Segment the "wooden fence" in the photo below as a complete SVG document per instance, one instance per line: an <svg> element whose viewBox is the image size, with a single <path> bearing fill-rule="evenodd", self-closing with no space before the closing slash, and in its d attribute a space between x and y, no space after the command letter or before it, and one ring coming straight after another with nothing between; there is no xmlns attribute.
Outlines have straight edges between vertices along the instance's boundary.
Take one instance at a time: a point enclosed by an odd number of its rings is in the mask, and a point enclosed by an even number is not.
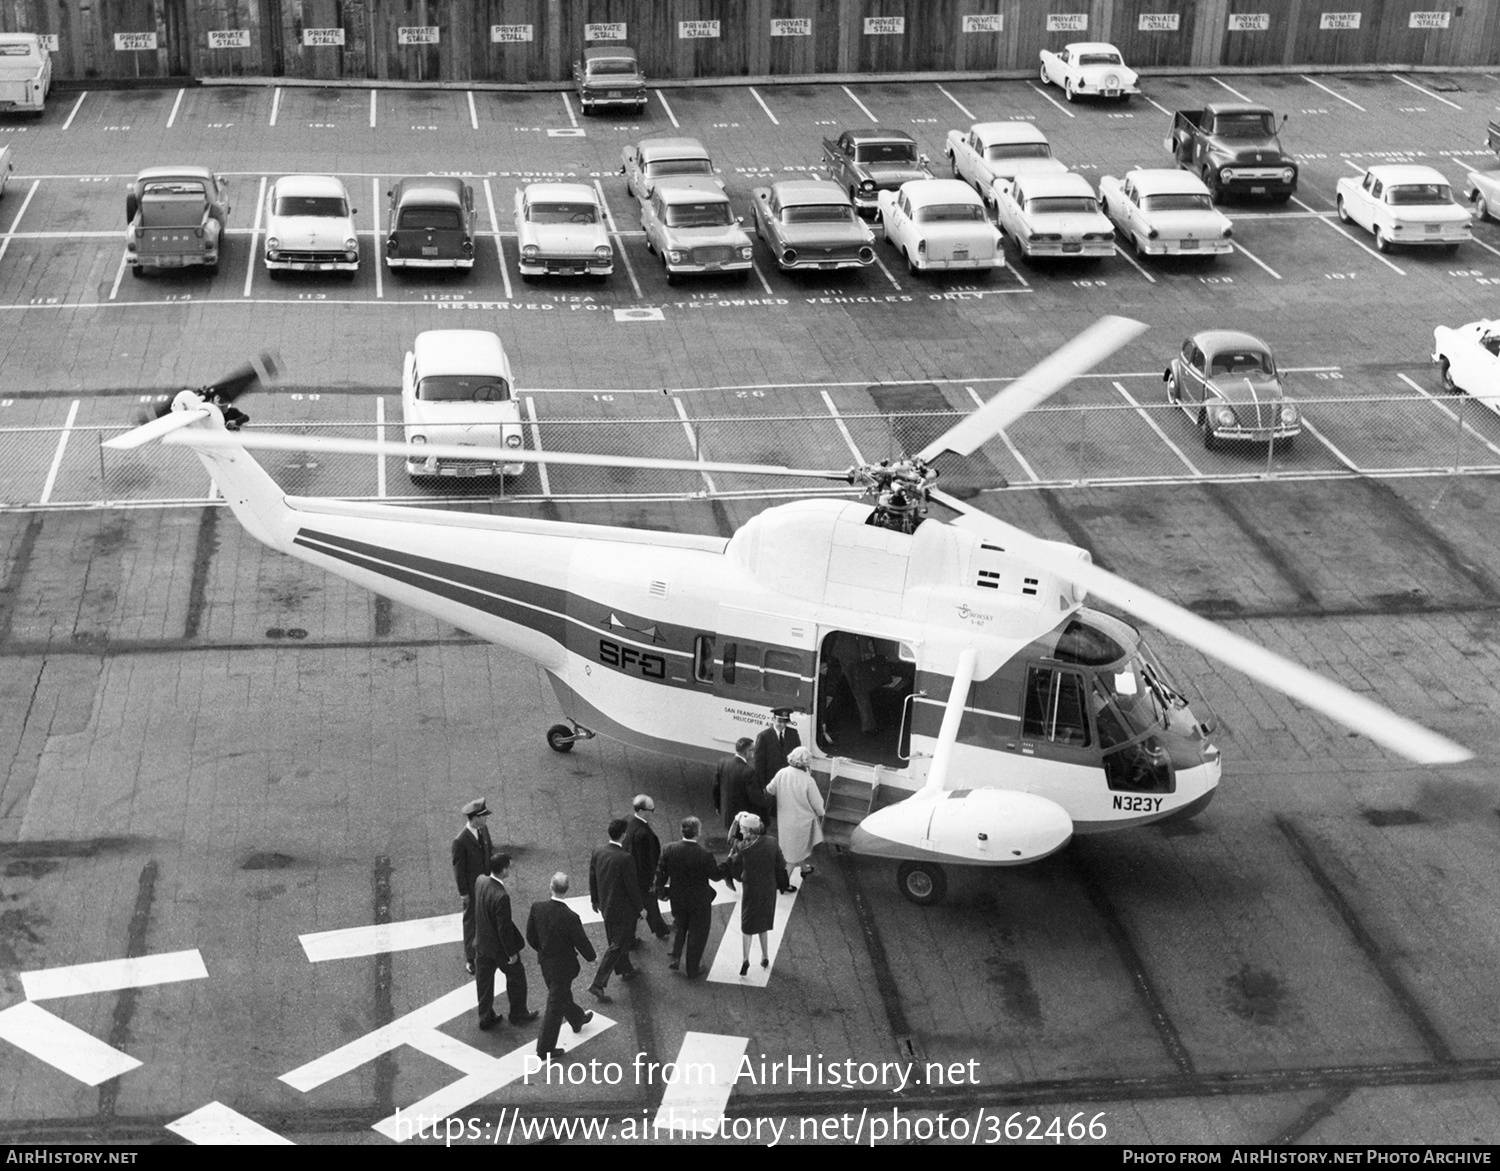
<svg viewBox="0 0 1500 1171"><path fill-rule="evenodd" d="M54 76L69 80L262 76L317 79L530 83L567 81L580 48L592 41L623 40L635 46L651 79L917 72L1033 72L1039 50L1077 40L1112 40L1139 67L1367 65L1500 66L1500 0L604 0L0 0L0 30L45 32L55 38Z"/></svg>

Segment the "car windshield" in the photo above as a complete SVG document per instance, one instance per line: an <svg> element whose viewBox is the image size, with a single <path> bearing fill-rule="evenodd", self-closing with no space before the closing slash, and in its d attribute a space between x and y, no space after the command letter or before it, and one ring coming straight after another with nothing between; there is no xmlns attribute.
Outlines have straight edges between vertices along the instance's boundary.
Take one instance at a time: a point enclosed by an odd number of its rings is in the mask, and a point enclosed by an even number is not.
<svg viewBox="0 0 1500 1171"><path fill-rule="evenodd" d="M646 166L646 173L652 177L712 175L712 166L710 160L702 158L700 159L669 159L649 161Z"/></svg>
<svg viewBox="0 0 1500 1171"><path fill-rule="evenodd" d="M1144 202L1145 209L1152 212L1206 210L1212 210L1212 200L1208 194L1182 193L1163 194L1146 196Z"/></svg>
<svg viewBox="0 0 1500 1171"><path fill-rule="evenodd" d="M337 217L342 218L348 215L347 204L343 198L330 196L282 195L277 197L275 204L275 214L283 216Z"/></svg>
<svg viewBox="0 0 1500 1171"><path fill-rule="evenodd" d="M1097 213L1098 209L1097 201L1093 197L1078 196L1074 197L1039 197L1026 200L1026 210L1028 214L1039 215L1080 213L1082 214Z"/></svg>
<svg viewBox="0 0 1500 1171"><path fill-rule="evenodd" d="M399 223L400 229L455 230L462 227L461 217L457 209L449 208L410 207L401 209Z"/></svg>
<svg viewBox="0 0 1500 1171"><path fill-rule="evenodd" d="M593 203L546 202L529 204L527 210L527 218L530 222L538 224L593 224L599 222L598 209Z"/></svg>
<svg viewBox="0 0 1500 1171"><path fill-rule="evenodd" d="M946 222L982 222L987 218L983 207L977 204L935 204L916 209L915 219L919 222L927 223Z"/></svg>
<svg viewBox="0 0 1500 1171"><path fill-rule="evenodd" d="M1441 183L1427 183L1423 184L1407 184L1387 188L1386 201L1392 205L1438 205L1451 203L1451 193L1448 185Z"/></svg>
<svg viewBox="0 0 1500 1171"><path fill-rule="evenodd" d="M727 226L732 222L730 205L726 202L711 202L699 204L678 204L668 205L666 209L666 224L671 227L686 228L695 228Z"/></svg>
<svg viewBox="0 0 1500 1171"><path fill-rule="evenodd" d="M436 375L423 378L418 383L417 396L421 401L440 402L502 402L510 399L510 388L504 379L486 375Z"/></svg>
<svg viewBox="0 0 1500 1171"><path fill-rule="evenodd" d="M1090 65L1122 65L1123 61L1119 53L1109 52L1081 53L1077 59L1077 64L1081 66Z"/></svg>
<svg viewBox="0 0 1500 1171"><path fill-rule="evenodd" d="M985 158L991 161L1033 158L1051 158L1051 151L1048 143L1012 143L1010 144L995 144L986 148Z"/></svg>
<svg viewBox="0 0 1500 1171"><path fill-rule="evenodd" d="M1219 113L1214 120L1214 130L1219 136L1237 138L1259 138L1274 135L1273 116L1267 112L1242 112L1233 114Z"/></svg>
<svg viewBox="0 0 1500 1171"><path fill-rule="evenodd" d="M1268 352L1254 350L1227 351L1213 355L1210 367L1210 376L1227 375L1240 375L1256 373L1274 375L1275 371L1273 359Z"/></svg>
<svg viewBox="0 0 1500 1171"><path fill-rule="evenodd" d="M825 205L801 205L786 207L782 209L782 219L787 224L829 223L849 223L854 221L854 212L851 206L835 204Z"/></svg>
<svg viewBox="0 0 1500 1171"><path fill-rule="evenodd" d="M602 58L593 60L588 63L588 72L592 75L630 75L635 73L637 69L635 60L627 58Z"/></svg>
<svg viewBox="0 0 1500 1171"><path fill-rule="evenodd" d="M914 143L891 142L874 142L857 145L855 159L862 163L916 163L916 147Z"/></svg>

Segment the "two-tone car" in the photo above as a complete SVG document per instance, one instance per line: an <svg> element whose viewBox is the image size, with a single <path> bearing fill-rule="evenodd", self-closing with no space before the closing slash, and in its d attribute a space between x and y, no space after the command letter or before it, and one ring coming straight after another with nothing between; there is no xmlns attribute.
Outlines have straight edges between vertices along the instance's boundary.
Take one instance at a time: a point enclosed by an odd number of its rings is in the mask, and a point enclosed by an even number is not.
<svg viewBox="0 0 1500 1171"><path fill-rule="evenodd" d="M287 272L338 272L353 281L359 267L360 248L352 217L358 212L351 206L348 193L342 181L330 176L295 175L279 178L272 186L268 196L264 264L271 280L278 280Z"/></svg>
<svg viewBox="0 0 1500 1171"><path fill-rule="evenodd" d="M722 190L724 183L714 178L714 167L708 152L699 140L688 136L649 138L623 148L621 171L625 177L628 190L643 204L649 200L657 182L663 179L698 178L711 178Z"/></svg>
<svg viewBox="0 0 1500 1171"><path fill-rule="evenodd" d="M1464 196L1472 206L1474 218L1481 222L1494 218L1500 218L1500 168L1485 171L1475 170L1467 172ZM1487 144L1492 151L1500 152L1500 122L1489 120L1487 128ZM1 184L4 176L0 176Z"/></svg>
<svg viewBox="0 0 1500 1171"><path fill-rule="evenodd" d="M1095 96L1118 99L1127 103L1131 96L1140 93L1137 74L1125 65L1120 51L1112 44L1100 42L1074 42L1057 51L1044 49L1040 51L1040 79L1043 84L1057 85L1063 89L1067 100L1071 102L1082 96Z"/></svg>
<svg viewBox="0 0 1500 1171"><path fill-rule="evenodd" d="M1433 360L1438 363L1442 384L1451 393L1466 392L1493 412L1500 413L1500 320L1480 320L1458 327L1439 326L1435 329Z"/></svg>
<svg viewBox="0 0 1500 1171"><path fill-rule="evenodd" d="M392 269L471 269L475 261L476 214L473 187L456 177L417 176L398 179L389 191L388 225L385 241L385 264Z"/></svg>
<svg viewBox="0 0 1500 1171"><path fill-rule="evenodd" d="M1358 225L1371 232L1378 252L1390 252L1395 245L1437 246L1451 252L1472 238L1470 213L1454 201L1448 181L1440 171L1420 164L1373 165L1360 177L1346 176L1339 179L1336 188L1336 208L1341 221Z"/></svg>
<svg viewBox="0 0 1500 1171"><path fill-rule="evenodd" d="M1187 339L1164 372L1167 400L1180 408L1200 431L1205 448L1211 450L1226 442L1239 441L1289 447L1303 428L1297 405L1289 401L1270 346L1246 332L1219 329L1203 331Z"/></svg>
<svg viewBox="0 0 1500 1171"><path fill-rule="evenodd" d="M406 441L411 444L523 449L524 439L518 404L514 396L511 365L497 334L474 330L439 330L420 333L404 359L402 379L402 421ZM492 458L407 457L406 469L416 483L435 477L515 476L521 473L525 464L497 462Z"/></svg>
<svg viewBox="0 0 1500 1171"><path fill-rule="evenodd" d="M524 281L547 275L587 275L602 279L613 273L613 249L607 231L604 212L594 188L586 184L538 182L516 190L514 216L519 255L518 267Z"/></svg>
<svg viewBox="0 0 1500 1171"><path fill-rule="evenodd" d="M1088 259L1114 254L1114 223L1100 210L1097 197L1088 180L1073 172L1020 175L1013 180L997 180L992 188L999 226L1026 258L1053 257Z"/></svg>
<svg viewBox="0 0 1500 1171"><path fill-rule="evenodd" d="M752 267L753 244L743 230L721 185L715 179L701 177L675 178L657 183L641 210L641 223L648 251L660 257L669 284L675 284L680 276L736 273L742 281L748 279Z"/></svg>
<svg viewBox="0 0 1500 1171"><path fill-rule="evenodd" d="M907 181L933 178L929 160L920 151L916 140L906 131L877 127L842 131L837 137L822 139L822 164L829 180L842 186L861 215L878 213L878 197L881 192L894 191Z"/></svg>
<svg viewBox="0 0 1500 1171"><path fill-rule="evenodd" d="M1120 177L1105 175L1098 186L1102 209L1139 256L1158 255L1211 256L1231 252L1232 222L1215 207L1210 192L1199 177L1189 172L1172 169L1135 169Z"/></svg>
<svg viewBox="0 0 1500 1171"><path fill-rule="evenodd" d="M1002 237L989 219L983 200L968 184L956 179L910 180L895 191L879 192L879 205L884 237L905 259L909 273L970 270L982 275L1005 265Z"/></svg>
<svg viewBox="0 0 1500 1171"><path fill-rule="evenodd" d="M1007 184L1017 176L1042 173L1053 174L1065 172L1066 166L1054 157L1047 137L1034 123L1023 121L973 123L967 132L949 130L945 147L954 177L968 181L988 203L993 204L993 191L997 182Z"/></svg>
<svg viewBox="0 0 1500 1171"><path fill-rule="evenodd" d="M752 202L757 236L767 243L781 270L809 269L828 270L872 265L875 259L873 231L857 214L845 191L838 185L825 180L794 180L754 189Z"/></svg>
<svg viewBox="0 0 1500 1171"><path fill-rule="evenodd" d="M635 49L626 45L611 44L588 47L573 65L575 90L582 112L587 116L600 107L631 106L637 114L644 112L648 99L646 80L640 68Z"/></svg>

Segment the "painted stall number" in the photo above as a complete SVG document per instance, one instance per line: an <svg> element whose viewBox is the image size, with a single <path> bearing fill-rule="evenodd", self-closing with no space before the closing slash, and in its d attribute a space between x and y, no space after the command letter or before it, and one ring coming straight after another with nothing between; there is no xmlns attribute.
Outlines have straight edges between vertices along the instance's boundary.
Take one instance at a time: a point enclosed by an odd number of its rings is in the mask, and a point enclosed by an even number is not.
<svg viewBox="0 0 1500 1171"><path fill-rule="evenodd" d="M1123 112L1110 112L1107 117L1118 119L1131 119L1135 116L1133 113Z"/></svg>
<svg viewBox="0 0 1500 1171"><path fill-rule="evenodd" d="M1314 378L1321 380L1341 380L1345 377L1342 373L1334 371L1332 372L1314 372Z"/></svg>
<svg viewBox="0 0 1500 1171"><path fill-rule="evenodd" d="M296 401L318 401L321 396L319 393L294 393L289 395L290 399Z"/></svg>
<svg viewBox="0 0 1500 1171"><path fill-rule="evenodd" d="M1475 282L1484 285L1495 285L1500 284L1500 278L1494 278L1478 277Z"/></svg>
<svg viewBox="0 0 1500 1171"><path fill-rule="evenodd" d="M1352 280L1357 278L1357 272L1336 272L1334 273L1325 273L1324 278L1330 280Z"/></svg>
<svg viewBox="0 0 1500 1171"><path fill-rule="evenodd" d="M815 120L813 125L835 125L839 124L836 120Z"/></svg>
<svg viewBox="0 0 1500 1171"><path fill-rule="evenodd" d="M435 125L420 125L412 124L411 129L415 131L435 131L439 128Z"/></svg>
<svg viewBox="0 0 1500 1171"><path fill-rule="evenodd" d="M216 129L229 128L235 124L232 122L222 122L218 123L209 123L207 127Z"/></svg>
<svg viewBox="0 0 1500 1171"><path fill-rule="evenodd" d="M465 294L439 293L423 293L421 299L425 301L461 301L466 300Z"/></svg>
<svg viewBox="0 0 1500 1171"><path fill-rule="evenodd" d="M62 298L58 296L39 296L30 298L29 304L34 305L53 305L61 303Z"/></svg>
<svg viewBox="0 0 1500 1171"><path fill-rule="evenodd" d="M309 128L322 128L331 129L336 128L336 124L323 122L311 122L307 124Z"/></svg>
<svg viewBox="0 0 1500 1171"><path fill-rule="evenodd" d="M911 118L910 121L915 124L936 124L939 120L935 118Z"/></svg>
<svg viewBox="0 0 1500 1171"><path fill-rule="evenodd" d="M1099 279L1081 279L1070 282L1076 287L1085 288L1104 287L1107 281Z"/></svg>
<svg viewBox="0 0 1500 1171"><path fill-rule="evenodd" d="M317 301L326 300L328 294L322 293L300 293L297 295L299 300L312 300Z"/></svg>
<svg viewBox="0 0 1500 1171"><path fill-rule="evenodd" d="M106 125L100 128L106 131L128 131L131 127L128 125Z"/></svg>
<svg viewBox="0 0 1500 1171"><path fill-rule="evenodd" d="M193 299L192 293L178 293L176 294L167 294L161 299L168 302L185 301Z"/></svg>
<svg viewBox="0 0 1500 1171"><path fill-rule="evenodd" d="M741 124L737 122L725 122L723 123L713 123L711 124L713 128L739 128Z"/></svg>
<svg viewBox="0 0 1500 1171"><path fill-rule="evenodd" d="M15 400L11 399L0 399L0 407L7 407L13 405Z"/></svg>
<svg viewBox="0 0 1500 1171"><path fill-rule="evenodd" d="M1218 285L1234 283L1233 278L1228 276L1214 277L1202 276L1198 278L1201 284Z"/></svg>
<svg viewBox="0 0 1500 1171"><path fill-rule="evenodd" d="M614 401L615 396L611 394L595 394L590 396L593 401L601 401L605 402L610 401Z"/></svg>
<svg viewBox="0 0 1500 1171"><path fill-rule="evenodd" d="M1304 115L1328 114L1330 111L1326 108L1302 108L1299 112Z"/></svg>
<svg viewBox="0 0 1500 1171"><path fill-rule="evenodd" d="M765 397L765 391L755 390L748 391L742 390L736 392L735 398L744 398L748 397L757 398L761 398Z"/></svg>
<svg viewBox="0 0 1500 1171"><path fill-rule="evenodd" d="M1482 270L1461 269L1459 270L1449 270L1448 275L1456 277L1483 277Z"/></svg>
<svg viewBox="0 0 1500 1171"><path fill-rule="evenodd" d="M110 181L108 176L82 176L77 180L81 183L102 183Z"/></svg>
<svg viewBox="0 0 1500 1171"><path fill-rule="evenodd" d="M1426 112L1426 107L1420 106L1409 106L1405 107L1398 107L1398 112Z"/></svg>

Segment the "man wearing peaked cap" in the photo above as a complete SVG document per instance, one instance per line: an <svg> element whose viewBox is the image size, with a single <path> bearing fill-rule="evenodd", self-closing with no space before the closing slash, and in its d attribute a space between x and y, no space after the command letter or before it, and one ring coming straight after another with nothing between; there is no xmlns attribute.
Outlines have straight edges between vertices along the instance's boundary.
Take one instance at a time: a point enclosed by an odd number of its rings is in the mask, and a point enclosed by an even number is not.
<svg viewBox="0 0 1500 1171"><path fill-rule="evenodd" d="M493 846L490 833L485 823L491 811L483 797L465 803L461 811L467 822L453 840L451 853L454 876L462 904L463 945L466 970L472 975L474 971L475 944L474 883L479 876L488 873Z"/></svg>
<svg viewBox="0 0 1500 1171"><path fill-rule="evenodd" d="M787 763L787 754L802 743L796 729L790 725L791 708L779 707L772 710L772 725L762 730L755 742L753 761L757 781L762 790ZM765 811L769 817L773 807L767 801Z"/></svg>

